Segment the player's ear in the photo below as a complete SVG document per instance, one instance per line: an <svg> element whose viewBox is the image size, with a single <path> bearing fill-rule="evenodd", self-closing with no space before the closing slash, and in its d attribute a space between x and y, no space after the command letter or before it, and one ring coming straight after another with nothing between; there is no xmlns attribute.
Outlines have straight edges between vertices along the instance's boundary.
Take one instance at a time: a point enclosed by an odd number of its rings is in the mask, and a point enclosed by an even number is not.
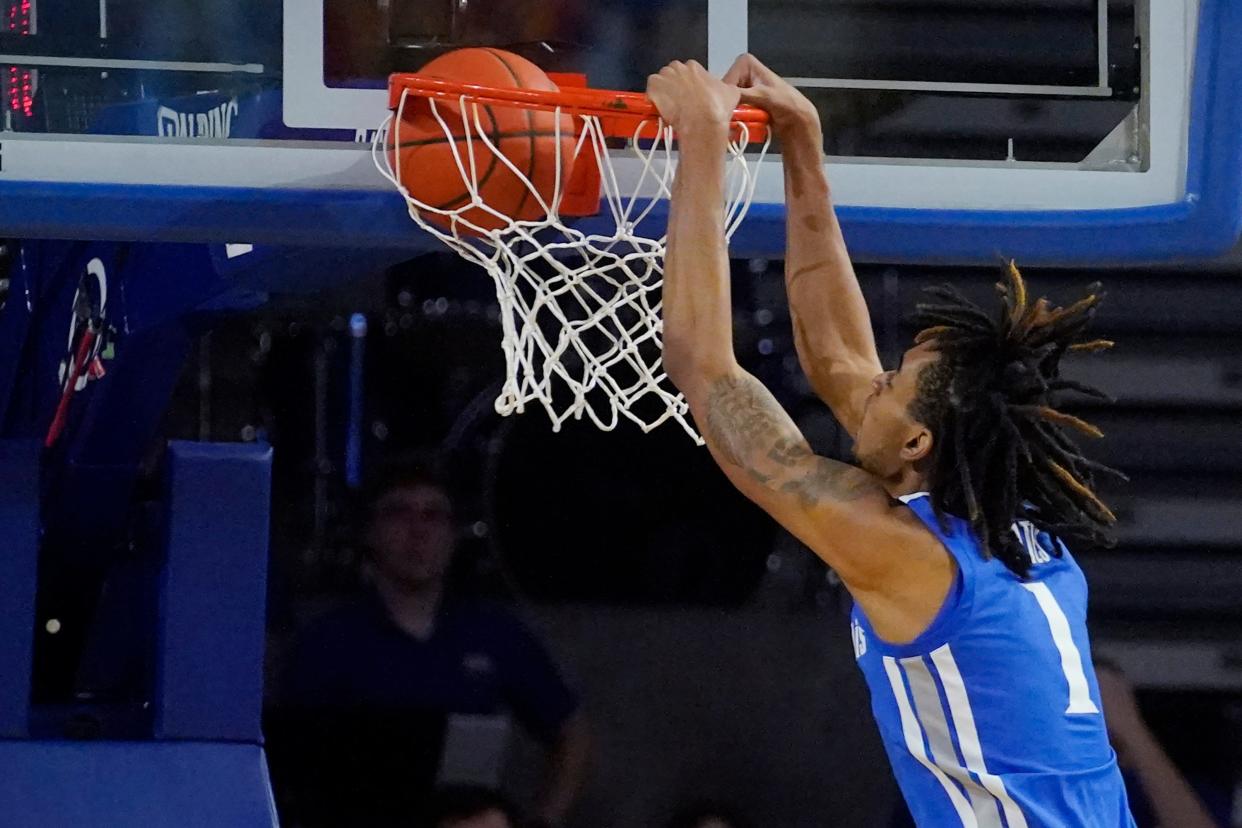
<svg viewBox="0 0 1242 828"><path fill-rule="evenodd" d="M913 429L909 434L900 452L902 460L909 463L915 463L929 456L932 450L935 438L927 427L916 423Z"/></svg>

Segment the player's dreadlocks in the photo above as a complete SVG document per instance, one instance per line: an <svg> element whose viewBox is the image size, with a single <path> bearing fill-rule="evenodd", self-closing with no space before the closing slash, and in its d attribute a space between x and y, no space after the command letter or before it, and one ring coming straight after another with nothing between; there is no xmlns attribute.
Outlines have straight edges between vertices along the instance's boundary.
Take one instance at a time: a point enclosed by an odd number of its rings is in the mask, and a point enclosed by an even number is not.
<svg viewBox="0 0 1242 828"><path fill-rule="evenodd" d="M1066 308L1053 308L1045 298L1029 303L1025 281L1012 261L997 288L1002 300L999 314L986 311L949 285L928 290L939 301L919 306L915 321L922 329L915 342L933 341L941 357L922 372L910 415L931 428L936 437L930 461L929 486L937 512L966 516L986 549L1022 578L1032 563L1010 526L1021 518L1060 538L1099 544L1111 543L1108 528L1116 518L1094 491L1093 471L1125 478L1123 474L1084 457L1069 434L1072 430L1091 437L1103 436L1095 426L1057 409L1057 398L1066 391L1107 399L1099 390L1059 376L1060 358L1069 351L1099 351L1113 346L1111 341L1083 337L1102 297L1098 284L1088 288L1089 295Z"/></svg>

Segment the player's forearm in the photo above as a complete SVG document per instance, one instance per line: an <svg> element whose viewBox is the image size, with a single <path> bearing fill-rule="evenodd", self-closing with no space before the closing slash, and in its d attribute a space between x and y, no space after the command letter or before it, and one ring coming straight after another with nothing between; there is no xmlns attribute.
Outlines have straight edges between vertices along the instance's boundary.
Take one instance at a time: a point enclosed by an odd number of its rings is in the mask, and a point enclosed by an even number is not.
<svg viewBox="0 0 1242 828"><path fill-rule="evenodd" d="M1130 748L1128 754L1140 784L1155 813L1159 825L1163 828L1216 828L1216 824L1192 788L1175 766L1150 732L1144 731Z"/></svg>
<svg viewBox="0 0 1242 828"><path fill-rule="evenodd" d="M784 165L787 220L786 284L798 358L813 387L842 419L853 398L859 378L868 379L880 370L869 314L851 262L831 200L830 188L823 168L822 133L817 120L809 120L786 129L781 135Z"/></svg>
<svg viewBox="0 0 1242 828"><path fill-rule="evenodd" d="M670 378L681 390L707 376L721 373L734 363L729 275L724 208L724 166L725 128L711 126L679 133L680 159L671 199L663 294L664 364Z"/></svg>

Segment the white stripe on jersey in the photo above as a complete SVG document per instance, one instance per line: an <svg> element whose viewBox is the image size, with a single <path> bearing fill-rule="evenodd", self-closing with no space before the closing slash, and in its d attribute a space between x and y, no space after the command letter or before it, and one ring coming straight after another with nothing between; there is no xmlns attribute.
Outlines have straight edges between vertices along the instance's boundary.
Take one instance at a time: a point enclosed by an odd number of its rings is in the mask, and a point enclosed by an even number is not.
<svg viewBox="0 0 1242 828"><path fill-rule="evenodd" d="M894 658L890 656L883 656L883 664L895 697L899 712L904 736L907 748L915 759L932 773L947 794L964 828L980 828L972 808L956 785L947 777L943 771L929 760L924 749L923 738L920 726L914 714L906 691L901 669Z"/></svg>
<svg viewBox="0 0 1242 828"><path fill-rule="evenodd" d="M931 658L940 677L948 702L963 758L968 769L977 775L981 783L1000 803L1009 828L1027 828L1025 817L1006 789L1002 779L988 772L985 764L972 710L961 673L952 654L950 647L946 644L931 653Z"/></svg>
<svg viewBox="0 0 1242 828"><path fill-rule="evenodd" d="M1070 714L1096 714L1100 712L1091 697L1082 662L1082 656L1074 643L1068 619L1045 583L1021 583L1025 589L1033 594L1047 620L1055 645L1060 657L1062 669L1069 686L1069 703L1065 713Z"/></svg>
<svg viewBox="0 0 1242 828"><path fill-rule="evenodd" d="M955 749L949 723L932 674L920 656L900 659L901 667L905 670L914 699L918 720L927 736L934 763L949 776L961 783L969 797L979 828L1002 828L999 803L996 797L967 772L976 768L962 767Z"/></svg>

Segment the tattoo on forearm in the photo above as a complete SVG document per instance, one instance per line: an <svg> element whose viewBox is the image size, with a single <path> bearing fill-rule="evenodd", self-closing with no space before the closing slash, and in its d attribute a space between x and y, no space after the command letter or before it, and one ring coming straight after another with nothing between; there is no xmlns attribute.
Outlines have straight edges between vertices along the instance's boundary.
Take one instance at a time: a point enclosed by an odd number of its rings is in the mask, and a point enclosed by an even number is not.
<svg viewBox="0 0 1242 828"><path fill-rule="evenodd" d="M825 500L854 500L871 491L875 484L851 465L816 456L770 392L755 377L744 375L719 379L709 391L706 401L705 436L727 462L745 471L751 478L768 487L797 495L804 505L811 506Z"/></svg>

